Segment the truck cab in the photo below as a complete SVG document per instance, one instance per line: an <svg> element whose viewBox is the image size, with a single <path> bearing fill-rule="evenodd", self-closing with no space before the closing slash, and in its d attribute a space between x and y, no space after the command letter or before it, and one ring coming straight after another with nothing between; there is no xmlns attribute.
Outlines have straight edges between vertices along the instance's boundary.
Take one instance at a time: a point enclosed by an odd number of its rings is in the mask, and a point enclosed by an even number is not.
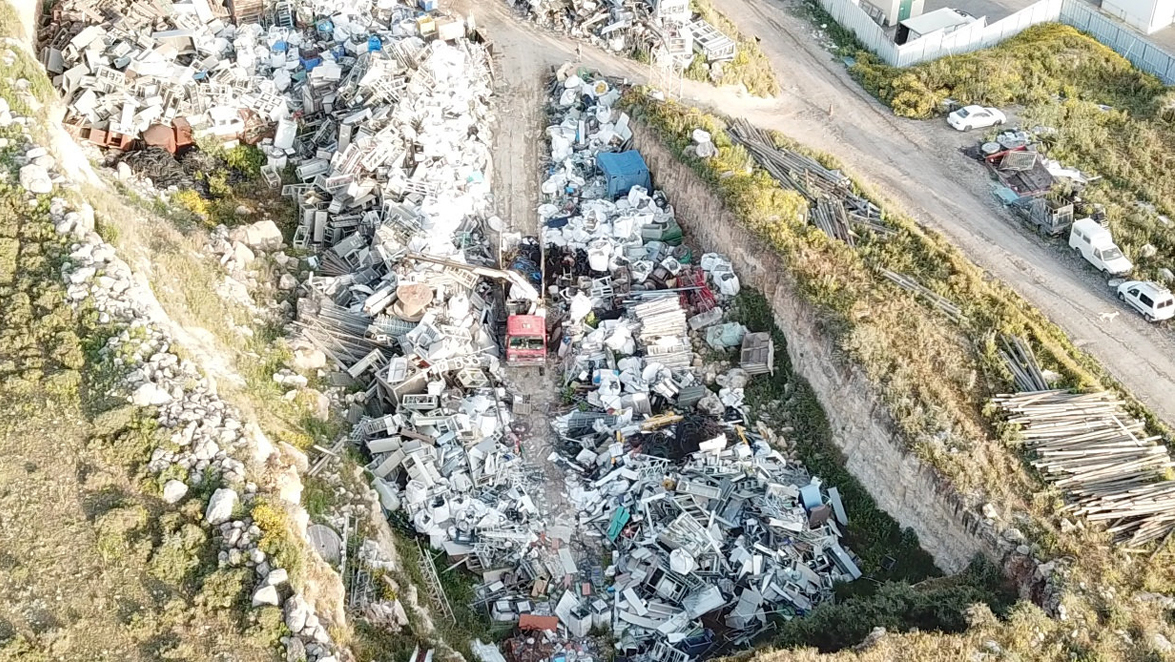
<svg viewBox="0 0 1175 662"><path fill-rule="evenodd" d="M544 317L537 315L518 315L511 315L507 318L506 349L506 365L513 366L544 365L546 358L546 321Z"/></svg>
<svg viewBox="0 0 1175 662"><path fill-rule="evenodd" d="M1103 272L1116 276L1123 276L1130 272L1134 266L1113 241L1110 231L1089 217L1074 222L1070 234L1069 245L1083 256L1085 260Z"/></svg>

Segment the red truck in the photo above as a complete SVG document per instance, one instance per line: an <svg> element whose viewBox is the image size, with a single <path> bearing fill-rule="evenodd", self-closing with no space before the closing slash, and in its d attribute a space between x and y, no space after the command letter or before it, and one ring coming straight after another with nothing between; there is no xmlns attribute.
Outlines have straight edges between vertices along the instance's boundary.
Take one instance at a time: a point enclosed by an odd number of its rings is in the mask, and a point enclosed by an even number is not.
<svg viewBox="0 0 1175 662"><path fill-rule="evenodd" d="M545 318L538 315L519 315L510 315L507 319L506 350L506 364L512 366L544 365L546 356L546 335Z"/></svg>

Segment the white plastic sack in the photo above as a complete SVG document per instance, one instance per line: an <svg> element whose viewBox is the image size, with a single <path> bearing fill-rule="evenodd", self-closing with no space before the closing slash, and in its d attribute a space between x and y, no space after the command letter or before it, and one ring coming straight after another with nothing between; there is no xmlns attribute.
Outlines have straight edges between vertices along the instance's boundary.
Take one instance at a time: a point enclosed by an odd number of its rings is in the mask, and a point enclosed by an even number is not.
<svg viewBox="0 0 1175 662"><path fill-rule="evenodd" d="M683 575L691 573L697 565L694 559L685 549L678 548L670 551L670 568L675 572Z"/></svg>
<svg viewBox="0 0 1175 662"><path fill-rule="evenodd" d="M577 292L577 294L571 299L569 307L569 317L573 323L579 323L591 312L592 306L590 298L581 292Z"/></svg>

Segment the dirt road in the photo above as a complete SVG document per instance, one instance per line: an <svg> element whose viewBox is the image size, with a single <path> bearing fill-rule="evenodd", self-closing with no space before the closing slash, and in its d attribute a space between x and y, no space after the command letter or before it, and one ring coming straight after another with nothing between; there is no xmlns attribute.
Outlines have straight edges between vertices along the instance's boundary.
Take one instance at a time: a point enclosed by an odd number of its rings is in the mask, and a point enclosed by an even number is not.
<svg viewBox="0 0 1175 662"><path fill-rule="evenodd" d="M758 99L686 80L682 93L684 101L748 119L761 126L779 130L810 147L830 153L919 222L943 233L980 266L1015 289L1067 332L1076 344L1095 356L1111 374L1167 422L1175 425L1175 331L1150 325L1117 301L1107 283L1075 256L1025 230L993 198L984 168L958 154L958 148L970 142L974 136L956 133L940 121L915 121L898 118L854 83L843 66L811 37L812 26L794 13L795 0L724 0L719 7L747 33L757 36L780 76L785 89L777 99ZM574 43L520 22L502 2L478 4L478 22L487 27L504 58L511 58L511 68L501 67L511 82L543 75L549 67L575 58ZM643 83L650 73L647 67L585 46L584 64ZM521 206L522 211L535 209L538 190ZM519 152L509 150L494 157L514 161ZM520 190L509 185L496 189L508 195ZM1100 312L1122 311L1112 319L1102 319ZM526 143L529 150L541 140L541 132ZM503 133L513 130L504 114ZM528 174L536 171L518 163Z"/></svg>

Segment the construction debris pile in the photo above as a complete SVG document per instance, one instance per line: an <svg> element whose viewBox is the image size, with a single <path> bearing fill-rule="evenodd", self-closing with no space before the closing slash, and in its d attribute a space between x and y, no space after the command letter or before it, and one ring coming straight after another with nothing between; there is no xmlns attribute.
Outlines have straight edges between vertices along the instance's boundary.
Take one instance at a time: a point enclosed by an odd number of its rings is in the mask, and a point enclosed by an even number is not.
<svg viewBox="0 0 1175 662"><path fill-rule="evenodd" d="M836 488L825 489L799 465L788 461L748 428L743 399L748 380L774 369L774 350L768 333L751 333L726 317L723 307L741 288L728 260L713 253L696 259L684 243L671 205L661 192L652 191L649 173L639 153L626 151L628 116L612 107L617 95L608 81L562 71L553 86L549 105L551 162L540 208L546 245L546 286L555 298L548 315L561 324L560 364L565 396L574 406L551 422L562 446L568 494L577 512L575 525L581 536L611 548L601 587L594 570L579 571L569 562L570 588L557 598L553 612L569 637L584 637L594 626L611 629L620 655L681 662L703 656L715 646L746 644L769 625L768 615L800 615L831 595L833 581L857 579L861 573L851 554L838 542L847 519ZM727 370L710 390L692 347L703 344L737 351L743 367ZM487 587L486 599L510 605L548 592L517 582Z"/></svg>
<svg viewBox="0 0 1175 662"><path fill-rule="evenodd" d="M1112 394L1104 392L1077 394L1062 390L1040 390L997 396L992 400L1007 413L1009 423L1019 426L1022 439L1034 455L1032 463L1046 479L1064 490L1068 503L1066 509L1095 522L1104 522L1117 541L1135 546L1167 536L1175 529L1175 482L1166 477L1174 464L1160 436L1145 437L1145 423L1132 417L1124 408L1124 402ZM1031 380L1043 379L1031 360L1031 368L1019 371L1034 374Z"/></svg>
<svg viewBox="0 0 1175 662"><path fill-rule="evenodd" d="M313 132L331 122L332 110L354 101L341 93L348 82L353 88L374 61L390 81L375 85L385 102L393 102L400 74L417 63L422 44L418 36L424 33L414 8L393 2L373 7L357 2L308 3L243 1L228 3L229 10L213 0L166 3L124 0L99 5L83 0L70 0L53 6L51 21L40 31L41 59L68 108L63 124L77 137L105 147L128 149L141 142L174 153L201 135L253 143L272 133L274 122L283 121L269 165L282 169L284 155L315 157L316 144L293 140L300 123L303 132ZM317 148L342 151L347 140L335 127L315 135ZM456 21L456 37L464 35L463 22Z"/></svg>
<svg viewBox="0 0 1175 662"><path fill-rule="evenodd" d="M664 58L682 69L689 66L696 54L707 63L722 63L733 59L737 53L737 43L702 18L694 16L688 0L627 0L609 3L591 0L510 0L513 6L540 26L577 38L587 40L597 46L614 52L630 54L640 52L659 62Z"/></svg>

